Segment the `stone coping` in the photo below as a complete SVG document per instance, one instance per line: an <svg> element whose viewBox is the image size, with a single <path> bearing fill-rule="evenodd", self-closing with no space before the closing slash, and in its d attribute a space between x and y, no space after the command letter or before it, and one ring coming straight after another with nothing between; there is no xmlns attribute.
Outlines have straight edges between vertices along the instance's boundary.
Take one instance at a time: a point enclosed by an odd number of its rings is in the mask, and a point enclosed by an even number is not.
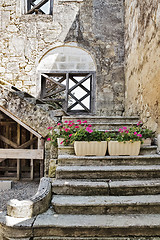
<svg viewBox="0 0 160 240"><path fill-rule="evenodd" d="M49 207L51 199L51 179L49 178L44 177L42 178L41 178L39 187L37 193L29 199L20 201L16 199L12 199L8 202L7 207L7 215L11 217L18 218L30 218L46 211Z"/></svg>

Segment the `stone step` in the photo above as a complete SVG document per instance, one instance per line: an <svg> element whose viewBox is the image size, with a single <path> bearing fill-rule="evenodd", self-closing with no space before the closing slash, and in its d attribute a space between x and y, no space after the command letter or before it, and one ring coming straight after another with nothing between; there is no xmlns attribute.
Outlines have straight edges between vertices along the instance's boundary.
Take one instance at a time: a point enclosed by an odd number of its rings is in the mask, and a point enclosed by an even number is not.
<svg viewBox="0 0 160 240"><path fill-rule="evenodd" d="M66 121L74 120L72 121L77 122L77 120L81 119L82 123L83 121L87 121L89 124L94 123L98 123L96 124L101 123L101 124L104 123L117 123L122 125L128 123L132 124L131 123L135 124L139 121L139 117L137 116L93 116L81 115L75 116L71 115L73 116L63 116L62 120L63 122Z"/></svg>
<svg viewBox="0 0 160 240"><path fill-rule="evenodd" d="M54 195L52 198L52 205L55 212L59 214L81 214L85 213L86 215L105 214L130 214L134 213L145 214L160 214L160 199L159 195L150 195L122 196L70 196L64 195L58 196Z"/></svg>
<svg viewBox="0 0 160 240"><path fill-rule="evenodd" d="M92 125L92 129L103 130L103 131L107 130L110 131L108 130L113 130L117 131L124 126L128 128L133 127L131 126L136 126L136 123L128 122L123 123L119 122L115 123L116 122L110 122L100 123L102 122L98 123L91 123L93 122L89 123ZM81 124L84 125L86 124Z"/></svg>
<svg viewBox="0 0 160 240"><path fill-rule="evenodd" d="M133 180L129 181L129 180L118 181L100 180L102 181L73 180L66 179L60 180L56 179L52 184L52 192L53 194L66 195L81 195L85 196L94 195L103 195L107 196L110 195L114 196L127 195L146 195L153 194L151 195L160 194L160 179L148 180L150 179L142 180Z"/></svg>
<svg viewBox="0 0 160 240"><path fill-rule="evenodd" d="M36 237L32 240L160 240L160 237L144 237L144 236L140 238L138 237L56 237L58 236L54 237L55 236L51 237Z"/></svg>
<svg viewBox="0 0 160 240"><path fill-rule="evenodd" d="M160 178L160 165L151 165L141 166L143 165L135 166L128 166L124 165L118 166L120 165L116 166L58 166L56 170L56 178L59 179L112 179L110 180L119 179L132 179L149 178L147 179L156 178Z"/></svg>
<svg viewBox="0 0 160 240"><path fill-rule="evenodd" d="M139 236L160 236L160 214L131 214L123 215L125 214L109 215L77 215L59 214L53 213L55 214L49 212L48 214L46 213L39 215L34 221L32 226L34 235L34 237L52 237L54 236L59 237L63 236L64 237L97 237L95 236L102 237L110 237ZM19 227L23 230L23 226L23 225ZM18 228L16 225L16 229Z"/></svg>
<svg viewBox="0 0 160 240"><path fill-rule="evenodd" d="M123 165L160 165L160 155L156 154L152 154L154 155L149 155L129 156L85 156L65 155L59 155L58 158L58 162L59 166L89 166L93 165L98 166L104 166Z"/></svg>

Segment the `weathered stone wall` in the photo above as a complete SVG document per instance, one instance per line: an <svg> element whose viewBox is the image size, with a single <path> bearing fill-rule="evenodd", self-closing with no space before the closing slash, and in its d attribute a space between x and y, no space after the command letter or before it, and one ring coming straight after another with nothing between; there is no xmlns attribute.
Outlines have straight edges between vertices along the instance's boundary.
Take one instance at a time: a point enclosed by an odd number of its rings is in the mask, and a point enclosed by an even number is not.
<svg viewBox="0 0 160 240"><path fill-rule="evenodd" d="M160 133L160 4L159 0L146 0L142 1L134 0L125 0L126 14L126 30L125 39L126 61L126 97L125 95L126 103L126 112L132 114L139 114L145 125Z"/></svg>
<svg viewBox="0 0 160 240"><path fill-rule="evenodd" d="M75 0L66 1L54 0L53 16L45 15L23 15L23 0L1 0L0 5L0 16L1 20L0 31L0 47L2 50L0 53L0 79L10 82L23 90L27 90L31 94L36 95L39 82L37 80L37 68L40 60L47 52L56 47L66 45L70 42L75 42L76 46L81 48L88 52L94 58L97 71L96 106L97 114L106 115L121 115L124 110L124 24L124 11L123 0Z"/></svg>

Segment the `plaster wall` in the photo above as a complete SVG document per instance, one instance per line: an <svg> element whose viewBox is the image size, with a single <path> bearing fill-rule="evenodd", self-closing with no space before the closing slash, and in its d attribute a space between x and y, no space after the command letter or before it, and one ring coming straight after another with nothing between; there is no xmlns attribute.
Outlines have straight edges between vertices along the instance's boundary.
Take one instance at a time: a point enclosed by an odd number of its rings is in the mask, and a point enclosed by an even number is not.
<svg viewBox="0 0 160 240"><path fill-rule="evenodd" d="M126 77L126 89L125 96L126 112L131 115L135 114L139 114L142 120L146 126L160 133L160 4L159 0L146 0L142 1L134 0L126 0L125 3L126 15L125 30L125 40L126 62L125 79Z"/></svg>
<svg viewBox="0 0 160 240"><path fill-rule="evenodd" d="M24 14L24 0L1 0L0 5L0 16L1 20L0 29L0 80L4 80L14 85L22 90L24 90L35 96L39 87L40 82L37 81L37 72L40 61L46 53L58 47L70 44L75 46L89 53L95 63L96 75L96 115L122 115L124 111L124 0L77 0L71 1L54 0L53 12L53 16L47 15L28 15Z"/></svg>

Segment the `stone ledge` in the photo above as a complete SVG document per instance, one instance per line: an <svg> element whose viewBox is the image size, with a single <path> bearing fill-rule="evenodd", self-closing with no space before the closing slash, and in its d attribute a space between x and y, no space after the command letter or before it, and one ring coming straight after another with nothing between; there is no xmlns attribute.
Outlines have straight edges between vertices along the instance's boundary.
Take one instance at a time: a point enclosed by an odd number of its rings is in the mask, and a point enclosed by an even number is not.
<svg viewBox="0 0 160 240"><path fill-rule="evenodd" d="M40 184L37 192L34 196L27 200L24 200L20 201L16 199L13 199L8 202L7 207L7 215L12 217L19 218L30 218L46 211L49 207L49 206L51 199L51 182L50 178L47 178L43 177L40 182Z"/></svg>

